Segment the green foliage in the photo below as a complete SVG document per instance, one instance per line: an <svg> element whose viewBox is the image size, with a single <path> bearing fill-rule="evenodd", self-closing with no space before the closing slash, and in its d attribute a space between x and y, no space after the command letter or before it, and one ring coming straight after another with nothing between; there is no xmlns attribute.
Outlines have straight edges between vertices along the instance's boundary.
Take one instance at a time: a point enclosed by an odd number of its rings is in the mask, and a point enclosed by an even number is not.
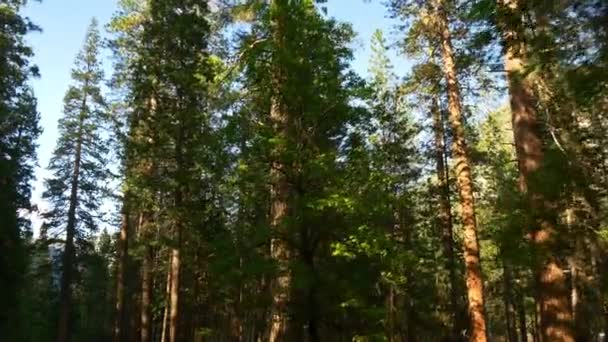
<svg viewBox="0 0 608 342"><path fill-rule="evenodd" d="M83 271L80 277L81 281L75 289L75 293L78 299L76 315L76 319L79 324L75 327L74 336L74 340L106 342L111 339L110 335L112 320L112 299L113 290L109 264L113 257L112 242L109 234L104 230L94 242L88 246L86 250L82 252L79 263Z"/></svg>
<svg viewBox="0 0 608 342"><path fill-rule="evenodd" d="M63 231L68 223L68 208L71 201L76 201L76 224L77 238L87 240L92 232L97 231L100 219L102 214L99 210L106 192L106 185L109 175L107 168L108 144L103 132L106 122L106 105L101 93L101 84L103 80L103 73L99 57L101 41L97 27L97 22L94 18L87 33L83 48L77 57L72 74L73 85L69 87L64 98L63 116L58 123L59 137L48 167L53 176L45 181L46 192L42 196L51 203L53 209L43 214L53 233ZM71 198L74 185L77 189L76 198Z"/></svg>
<svg viewBox="0 0 608 342"><path fill-rule="evenodd" d="M69 202L76 203L76 259L71 267L78 272L73 287L73 339L79 341L109 341L117 318L113 312L118 278L124 276L123 341L139 340L144 260L150 266L152 290L150 325L158 337L168 310L167 286L171 252L178 249L181 257L179 340L267 340L275 280L284 262L291 276L288 313L295 340L326 341L436 341L467 334L461 237L450 150L451 131L442 132L443 152L429 125L429 113L446 120L445 76L440 64L437 10L447 11L454 46L474 172L474 185L490 340L506 339L518 327L533 333L537 291L534 275L538 254L529 244L536 211L519 190L519 175L508 108L486 108L490 97L505 95L504 80L490 72L503 71L501 23L527 18L522 34L527 44L525 77L531 81L545 154L543 169L530 183L553 203L551 215L559 226L563 244L554 256L566 268L575 256L582 261L571 285L579 290L579 330L592 335L607 327L601 320L608 281L601 271L606 266L608 238L608 202L606 89L606 6L596 1L527 2L521 13L511 13L494 1L442 1L392 0L387 2L389 14L402 21L396 46L415 63L405 80L397 77L388 54L388 40L380 29L372 35L369 79L364 80L352 70L354 28L327 16L323 0L231 0L211 2L195 0L123 0L108 27L115 66L111 85L115 101L107 105L102 94L101 37L93 23L72 73L73 84L68 88L44 197L52 203L39 239L32 241L26 220L18 214L29 210L30 185L39 130L35 99L26 82L37 73L23 35L38 28L18 13L24 2L15 0L0 3L0 212L3 222L0 231L0 329L10 341L54 341L58 315L61 231L67 226ZM102 220L104 201L121 201L128 238L124 260L118 237L98 227L116 224L114 220ZM270 218L276 180L285 178L287 215L278 226ZM446 238L439 211L449 201L455 260L447 263ZM119 156L120 193L108 197L110 149ZM284 261L271 254L271 241L282 238L289 253ZM445 186L437 173L438 150L447 169ZM433 122L433 131L444 124Z"/></svg>
<svg viewBox="0 0 608 342"><path fill-rule="evenodd" d="M36 107L37 103L28 82L33 77L38 76L38 69L29 62L34 53L25 41L25 34L39 30L30 20L20 13L25 2L13 0L0 3L0 94L0 189L0 214L2 221L0 231L0 300L2 304L0 310L0 328L4 337L10 340L19 340L22 336L27 318L20 315L23 280L27 265L27 256L23 239L31 234L29 223L25 217L30 211L31 182L33 178L36 155L36 140L42 131L38 125L39 117Z"/></svg>

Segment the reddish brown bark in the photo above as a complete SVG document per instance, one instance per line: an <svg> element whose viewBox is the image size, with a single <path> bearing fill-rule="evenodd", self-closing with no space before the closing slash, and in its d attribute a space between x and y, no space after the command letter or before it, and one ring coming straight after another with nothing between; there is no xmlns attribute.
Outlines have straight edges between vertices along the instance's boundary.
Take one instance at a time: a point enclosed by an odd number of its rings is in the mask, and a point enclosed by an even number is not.
<svg viewBox="0 0 608 342"><path fill-rule="evenodd" d="M171 260L169 260L167 273L166 284L166 291L165 289L166 294L165 305L163 313L163 319L162 324L161 337L160 342L166 342L168 334L167 335L170 306L171 282L172 269L171 268Z"/></svg>
<svg viewBox="0 0 608 342"><path fill-rule="evenodd" d="M181 260L181 240L182 236L181 232L181 228L178 223L175 230L177 246L171 249L171 275L170 298L169 325L169 342L177 342L178 340L179 312L180 298L180 282Z"/></svg>
<svg viewBox="0 0 608 342"><path fill-rule="evenodd" d="M531 83L526 74L526 47L523 35L523 18L519 0L502 0L501 5L501 22L502 34L506 49L505 54L505 67L508 78L513 129L520 176L520 191L526 195L529 200L535 221L530 238L538 259L538 283L540 314L540 333L543 341L574 342L573 320L570 308L569 291L565 275L556 257L557 234L557 214L553 205L544 195L539 184L543 178L540 174L543 170L544 155L542 134L536 111L536 101Z"/></svg>
<svg viewBox="0 0 608 342"><path fill-rule="evenodd" d="M486 341L486 322L484 308L483 283L481 270L479 246L477 235L477 229L471 169L465 138L465 131L463 123L461 99L454 53L452 43L448 17L443 2L437 1L437 19L439 24L443 63L447 86L449 121L453 136L452 152L455 165L456 177L461 207L460 214L462 219L465 267L465 273L470 323L469 340L477 342Z"/></svg>
<svg viewBox="0 0 608 342"><path fill-rule="evenodd" d="M189 130L192 127L187 127L188 120L186 118L188 114L180 110L180 104L174 109L178 110L179 125L176 132L175 141L174 154L176 165L176 178L177 182L174 192L174 207L173 230L174 238L173 245L171 249L171 275L170 298L169 325L169 342L176 342L180 340L180 304L180 290L182 259L182 243L184 223L184 214L182 210L188 196L188 178L192 176L187 173L188 168L192 161L187 156L188 151L185 144L191 136ZM183 100L178 90L179 103Z"/></svg>
<svg viewBox="0 0 608 342"><path fill-rule="evenodd" d="M113 338L113 342L120 342L125 341L124 330L126 328L125 321L125 284L128 260L129 234L130 227L129 226L129 211L126 203L124 203L122 210L122 220L119 234L118 249L118 258L116 277L116 292L115 315ZM125 195L124 201L127 202L126 195Z"/></svg>

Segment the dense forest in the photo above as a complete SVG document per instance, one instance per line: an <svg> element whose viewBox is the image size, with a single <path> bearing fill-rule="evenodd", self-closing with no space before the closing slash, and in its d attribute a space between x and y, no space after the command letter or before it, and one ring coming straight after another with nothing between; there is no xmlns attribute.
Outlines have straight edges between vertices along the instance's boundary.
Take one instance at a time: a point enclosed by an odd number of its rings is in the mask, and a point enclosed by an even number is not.
<svg viewBox="0 0 608 342"><path fill-rule="evenodd" d="M608 331L608 2L595 0L376 0L398 24L390 34L379 30L373 35L368 75L353 70L356 33L351 25L327 15L326 0L120 0L111 22L100 24L93 18L74 63L52 156L47 166L43 197L50 207L41 209L30 201L42 125L31 81L45 72L35 67L27 36L42 29L23 13L27 0L0 0L0 341L15 342L344 341L469 341L548 342L605 341ZM408 70L395 70L390 54L408 61ZM35 228L28 215L38 212L44 223Z"/></svg>

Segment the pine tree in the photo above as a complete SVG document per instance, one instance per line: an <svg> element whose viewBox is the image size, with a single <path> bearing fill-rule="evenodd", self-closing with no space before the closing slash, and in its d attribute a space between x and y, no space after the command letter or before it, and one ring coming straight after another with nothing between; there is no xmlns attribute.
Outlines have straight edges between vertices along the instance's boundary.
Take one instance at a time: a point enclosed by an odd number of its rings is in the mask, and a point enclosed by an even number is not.
<svg viewBox="0 0 608 342"><path fill-rule="evenodd" d="M26 222L38 119L28 79L36 74L22 36L37 28L18 14L25 1L9 0L0 4L0 213L2 217L0 265L0 327L10 341L66 340L163 341L395 341L482 340L526 341L530 332L535 340L590 340L608 327L606 264L608 188L606 93L608 6L600 1L389 0L391 14L404 21L407 34L398 36L397 45L415 64L403 81L394 74L387 41L381 31L374 32L368 80L351 71L353 28L326 15L325 0L122 0L110 25L115 69L112 85L116 101L107 110L100 89L99 35L92 26L76 65L59 126L61 135L52 160L45 198L53 205L37 240L33 240ZM110 221L119 234L97 233L107 178L108 144L119 155L120 193L107 199L120 207L120 213ZM485 107L507 94L512 106Z"/></svg>
<svg viewBox="0 0 608 342"><path fill-rule="evenodd" d="M73 330L73 288L77 279L79 247L90 238L92 232L97 231L101 216L100 208L105 192L105 183L107 179L106 158L108 150L103 131L105 120L106 106L100 89L103 78L103 73L99 59L100 37L97 27L97 21L93 19L87 32L83 48L77 57L75 67L72 72L73 85L67 91L64 100L63 116L59 121L59 137L48 168L53 175L45 181L46 190L42 197L51 203L52 209L43 215L54 233L59 234L65 232L65 240L61 264L62 269L61 273L59 307L59 320L57 340L61 342L70 341Z"/></svg>
<svg viewBox="0 0 608 342"><path fill-rule="evenodd" d="M438 53L443 61L443 70L447 100L447 119L451 129L452 143L451 154L454 161L456 176L456 182L460 199L460 215L463 231L463 244L465 267L465 274L470 324L469 334L470 341L487 341L487 332L484 303L483 282L481 270L480 253L476 220L471 159L467 145L463 114L463 100L460 83L460 77L453 42L452 31L457 2L440 0L432 1L422 4L405 0L396 0L391 3L392 8L398 15L408 18L418 14L417 20L410 26L409 39L414 42L424 40L436 43L440 48Z"/></svg>
<svg viewBox="0 0 608 342"><path fill-rule="evenodd" d="M522 21L524 13L523 4L519 1L503 1L498 5L505 51L505 69L508 77L514 136L520 173L519 186L520 190L529 200L534 227L531 231L531 240L538 258L537 276L541 317L541 334L544 340L574 341L573 322L570 306L567 280L556 254L559 245L558 238L560 234L558 229L559 221L554 199L548 193L546 186L554 186L558 184L546 184L549 179L548 166L551 156L545 156L548 152L546 147L536 104L538 100L533 85L534 80L527 76L528 61L530 49L527 45Z"/></svg>
<svg viewBox="0 0 608 342"><path fill-rule="evenodd" d="M165 136L174 151L167 151L171 156L171 167L167 170L173 182L170 186L170 191L173 197L173 206L170 213L170 218L173 231L173 241L171 251L171 272L169 330L169 342L181 340L179 328L181 319L181 287L184 251L184 235L193 227L194 221L199 219L195 203L200 189L199 160L201 149L205 148L204 140L207 135L206 84L210 76L206 61L207 39L209 28L206 16L208 10L206 2L192 1L169 3L165 1L150 1L150 24L144 31L144 41L151 43L152 51L159 59L157 78L159 88L154 89L159 93L152 100L151 109L161 115L158 120L165 125L159 127L161 136Z"/></svg>
<svg viewBox="0 0 608 342"><path fill-rule="evenodd" d="M169 341L177 341L187 334L179 329L186 321L183 316L181 282L190 275L181 273L190 267L183 262L187 254L185 239L205 221L206 206L200 202L203 195L202 179L206 166L206 153L209 131L206 91L207 84L212 78L207 59L207 49L209 26L207 18L208 11L206 1L151 1L127 2L122 5L126 12L114 20L113 27L121 35L115 42L122 69L119 75L129 94L127 101L130 111L126 120L128 129L123 162L126 174L124 199L125 223L131 218L135 221L139 237L138 245L142 246L141 322L140 338L143 342L150 339L152 325L151 308L153 291L152 282L153 273L152 264L155 253L152 247L155 227L170 226L163 234L170 236L171 261L169 265L168 333ZM159 201L168 204L167 208L159 207Z"/></svg>
<svg viewBox="0 0 608 342"><path fill-rule="evenodd" d="M408 263L408 250L414 250L416 238L413 227L416 223L413 199L416 195L420 173L421 157L416 139L420 129L413 119L401 86L398 82L388 55L388 47L382 31L376 30L372 37L370 66L372 97L369 101L371 116L372 130L369 137L371 145L370 155L372 162L372 172L381 175L379 189L384 195L383 204L386 208L384 213L387 224L379 224L378 233L385 235L389 257L394 260L386 263L385 275L381 278L387 287L384 291L386 298L386 310L385 330L388 341L396 341L416 338L416 331L409 326L415 319L418 304L416 300L408 297L419 289L413 282L402 280L402 275L413 271L414 267ZM402 315L406 317L407 328L400 321ZM411 304L402 304L407 301Z"/></svg>
<svg viewBox="0 0 608 342"><path fill-rule="evenodd" d="M274 46L272 66L272 77L270 86L275 90L270 99L270 117L272 121L273 130L276 135L277 141L270 171L271 182L271 199L270 224L275 234L272 239L270 249L270 256L277 264L277 276L273 281L272 292L271 323L269 341L275 342L287 339L289 327L289 296L292 284L292 272L289 265L292 252L288 246L289 232L287 224L287 218L289 214L291 192L288 175L292 173L284 159L285 150L289 140L289 126L294 114L289 112L289 99L283 98L287 91L287 63L292 58L289 54L294 52L286 46L288 37L289 14L290 5L287 1L275 0L270 3L270 12L272 31L270 32Z"/></svg>
<svg viewBox="0 0 608 342"><path fill-rule="evenodd" d="M426 38L421 40L408 39L405 46L406 51L414 52L421 51L427 51L420 63L415 65L405 85L405 89L410 95L410 100L417 103L421 108L420 114L430 118L429 127L432 137L428 143L431 147L428 152L430 161L435 171L431 176L435 181L431 189L438 212L437 217L433 224L438 226L441 239L443 263L449 285L446 305L450 321L450 338L454 338L466 327L460 314L462 310L461 303L461 293L462 285L459 276L459 263L454 247L456 235L454 229L455 222L453 212L451 177L449 166L450 150L449 152L450 133L446 126L446 112L444 97L445 85L442 81L443 76L441 68L435 61L440 57L438 52L433 47L437 42L437 37L432 35L432 32L420 32Z"/></svg>
<svg viewBox="0 0 608 342"><path fill-rule="evenodd" d="M251 35L246 36L243 42L246 56L245 89L255 100L255 111L259 111L258 121L263 125L261 131L264 148L259 156L267 162L266 171L269 176L270 210L267 222L270 232L270 258L275 266L269 291L272 300L268 338L273 341L307 338L311 340L318 340L327 335L322 330L321 310L338 304L320 301L329 283L325 275L318 270L330 260L330 246L334 235L327 222L334 219L336 205L333 182L338 177L338 146L346 131L346 124L353 114L349 101L352 94L347 86L352 80L347 67L352 52L346 47L352 36L350 27L322 18L312 1L291 1L277 0L265 5L259 1L252 9L256 20Z"/></svg>
<svg viewBox="0 0 608 342"><path fill-rule="evenodd" d="M529 241L535 260L526 265L535 272L533 291L536 303L537 334L547 339L584 340L588 339L590 317L582 318L581 311L590 310L596 300L584 301L580 297L582 273L595 272L582 266L581 249L593 250L601 241L595 229L580 229L584 226L593 227L599 222L590 218L599 208L598 199L604 196L596 191L594 171L601 162L590 162L586 154L602 155L601 149L590 152L595 144L588 134L602 124L602 115L586 106L591 103L599 104L597 96L602 86L591 90L570 78L581 80L587 77L605 79L601 58L604 44L597 41L604 31L595 25L605 14L605 5L597 2L474 1L468 14L475 20L482 19L481 42L502 48L503 55L499 61L485 48L485 57L505 69L508 83L515 141L520 176L519 185L520 193L527 201L521 216L525 217L523 236ZM595 296L601 302L601 291L594 290ZM587 81L583 83L599 85L604 82ZM587 247L582 247L581 240L586 240ZM494 32L497 40L489 39ZM593 257L587 261L596 264Z"/></svg>
<svg viewBox="0 0 608 342"><path fill-rule="evenodd" d="M122 188L120 228L117 245L115 284L116 288L113 329L113 342L127 341L133 335L130 331L128 315L135 303L126 297L134 291L133 276L129 274L134 268L132 257L134 248L138 211L149 206L147 193L149 183L143 178L141 165L147 160L148 144L145 140L150 138L148 130L142 130L141 120L146 120L139 101L138 88L134 89L135 85L141 86L141 77L138 73L138 65L133 61L137 59L139 48L141 50L143 26L148 14L145 1L119 1L120 12L110 22L109 31L115 35L110 43L115 61L115 70L111 84L113 89L119 91L124 90L127 95L120 99L118 104L115 104L115 123L114 127L121 163Z"/></svg>
<svg viewBox="0 0 608 342"><path fill-rule="evenodd" d="M437 16L437 22L442 50L441 54L443 61L447 87L449 122L451 126L453 137L452 149L461 204L460 213L463 225L464 235L464 252L467 293L469 303L470 327L470 341L486 341L487 337L482 274L481 268L479 244L477 234L471 165L466 145L464 123L462 116L462 100L461 96L454 50L452 44L448 12L449 1L438 1L433 5L435 12L432 13Z"/></svg>
<svg viewBox="0 0 608 342"><path fill-rule="evenodd" d="M22 16L20 12L25 1L3 1L0 5L0 93L0 186L2 190L0 196L0 215L2 219L0 230L0 296L0 329L7 340L19 340L25 327L19 314L22 282L22 275L26 272L27 260L23 237L29 234L29 223L23 214L30 211L31 182L36 159L36 139L42 131L38 125L39 117L36 107L36 100L28 83L31 78L38 76L38 69L30 63L34 51L25 43L25 34L40 30L29 19Z"/></svg>
<svg viewBox="0 0 608 342"><path fill-rule="evenodd" d="M477 191L479 214L478 218L480 226L487 227L485 242L487 253L484 257L484 267L500 271L500 278L489 277L487 281L490 288L494 288L504 297L494 296L488 302L488 306L502 306L504 311L488 313L488 320L501 323L494 326L494 331L504 330L505 335L512 340L527 339L526 306L526 289L531 279L528 269L530 262L530 250L521 238L525 227L524 211L526 206L517 190L517 166L511 161L515 159L515 150L512 143L512 133L509 110L505 107L488 114L479 128L480 138L475 150L477 155L476 166L476 184L483 184Z"/></svg>

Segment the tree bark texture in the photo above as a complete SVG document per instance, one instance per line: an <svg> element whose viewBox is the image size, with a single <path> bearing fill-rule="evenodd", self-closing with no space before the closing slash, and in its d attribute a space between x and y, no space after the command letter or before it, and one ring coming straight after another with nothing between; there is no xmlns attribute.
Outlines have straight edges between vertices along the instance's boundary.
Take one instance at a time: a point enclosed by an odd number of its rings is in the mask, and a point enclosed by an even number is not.
<svg viewBox="0 0 608 342"><path fill-rule="evenodd" d="M508 80L513 129L520 176L519 184L520 190L529 200L534 222L530 236L537 258L537 265L540 314L540 334L543 341L574 342L573 319L570 307L570 295L566 276L560 265L556 252L558 232L557 225L557 215L553 203L545 197L539 185L543 180L542 176L544 157L544 151L541 126L537 116L536 101L531 82L527 76L525 55L526 45L523 35L523 17L520 0L502 0L501 4L502 18L501 23L503 40L505 47L505 68Z"/></svg>
<svg viewBox="0 0 608 342"><path fill-rule="evenodd" d="M465 274L468 302L468 309L470 322L469 341L485 342L487 339L483 289L483 282L481 269L479 245L477 235L477 228L473 190L473 185L470 162L467 150L462 114L462 108L455 55L452 45L448 16L443 2L438 2L437 17L440 29L441 47L448 94L448 103L449 121L453 136L452 152L455 165L456 177L461 206L460 213L462 219L465 267Z"/></svg>

